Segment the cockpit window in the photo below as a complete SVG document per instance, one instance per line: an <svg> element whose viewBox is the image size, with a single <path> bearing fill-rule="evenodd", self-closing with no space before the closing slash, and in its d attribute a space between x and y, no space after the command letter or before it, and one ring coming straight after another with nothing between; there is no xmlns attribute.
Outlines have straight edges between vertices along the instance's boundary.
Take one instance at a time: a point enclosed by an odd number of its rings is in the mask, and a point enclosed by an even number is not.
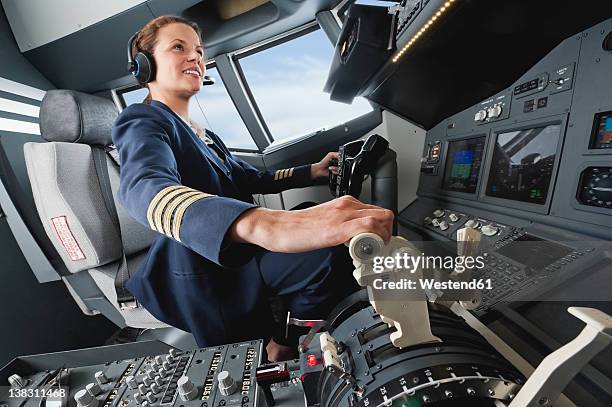
<svg viewBox="0 0 612 407"><path fill-rule="evenodd" d="M215 85L204 86L196 96L192 100L192 106L190 106L190 112L191 118L217 134L229 148L252 150L257 150L257 147L240 116L237 110L225 88L216 68L207 68L207 75L215 80Z"/></svg>
<svg viewBox="0 0 612 407"><path fill-rule="evenodd" d="M258 149L237 111L225 88L216 68L212 67L207 67L206 75L212 77L215 81L215 85L204 86L197 95L191 99L189 110L190 118L202 126L218 134L229 149L256 150ZM142 88L122 92L118 92L123 98L126 107L134 103L141 103L149 92Z"/></svg>
<svg viewBox="0 0 612 407"><path fill-rule="evenodd" d="M284 141L337 125L371 111L372 107L364 98L356 98L351 105L331 101L328 94L323 91L334 49L324 32L320 29L280 44L238 59L242 71L264 119L275 142Z"/></svg>

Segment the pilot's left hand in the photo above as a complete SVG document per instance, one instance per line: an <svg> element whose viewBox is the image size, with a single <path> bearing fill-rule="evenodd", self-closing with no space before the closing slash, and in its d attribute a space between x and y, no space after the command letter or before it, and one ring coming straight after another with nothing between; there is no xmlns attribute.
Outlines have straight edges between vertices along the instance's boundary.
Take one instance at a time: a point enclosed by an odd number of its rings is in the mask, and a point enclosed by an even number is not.
<svg viewBox="0 0 612 407"><path fill-rule="evenodd" d="M331 163L332 159L338 160L339 156L338 152L330 152L325 155L325 157L319 162L311 165L311 179L315 180L319 178L328 177L330 171L337 174L338 170L338 166L332 166Z"/></svg>

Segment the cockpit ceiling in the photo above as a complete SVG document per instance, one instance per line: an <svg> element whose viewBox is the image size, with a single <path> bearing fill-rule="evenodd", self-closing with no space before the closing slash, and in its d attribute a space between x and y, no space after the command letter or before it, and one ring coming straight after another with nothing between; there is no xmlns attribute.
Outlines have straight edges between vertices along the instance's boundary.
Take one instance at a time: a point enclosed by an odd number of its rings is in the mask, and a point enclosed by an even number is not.
<svg viewBox="0 0 612 407"><path fill-rule="evenodd" d="M341 0L149 0L142 2L135 1L137 5L32 49L26 50L23 54L42 74L58 88L67 88L91 93L134 83L126 70L126 43L129 37L147 22L157 16L167 14L179 15L198 23L202 29L208 58L213 58L217 55L246 47L312 22L319 11L333 9ZM13 4L14 0L2 0L3 4L9 2ZM53 18L47 20L50 25Z"/></svg>
<svg viewBox="0 0 612 407"><path fill-rule="evenodd" d="M489 0L456 0L451 10L421 37L401 58L397 64L389 62L370 83L366 93L369 99L429 129L446 118L506 88L562 41L612 16L612 0L591 0L580 3L570 0L501 0L493 2Z"/></svg>

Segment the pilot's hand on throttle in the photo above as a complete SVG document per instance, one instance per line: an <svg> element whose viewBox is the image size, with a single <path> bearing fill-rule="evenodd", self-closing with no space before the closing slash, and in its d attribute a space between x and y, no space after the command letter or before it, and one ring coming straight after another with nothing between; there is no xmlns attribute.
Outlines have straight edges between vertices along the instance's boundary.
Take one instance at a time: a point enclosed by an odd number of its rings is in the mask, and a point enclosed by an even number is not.
<svg viewBox="0 0 612 407"><path fill-rule="evenodd" d="M338 171L337 166L332 166L332 159L338 160L339 157L338 152L330 152L325 155L325 157L319 162L311 165L311 179L315 180L319 178L328 177L331 170L336 175Z"/></svg>
<svg viewBox="0 0 612 407"><path fill-rule="evenodd" d="M343 244L358 234L369 232L377 234L387 242L391 237L394 215L392 211L376 206L363 203L351 196L344 196L328 202L302 210L292 211L281 211L262 208L251 209L240 216L234 223L230 229L229 236L233 241L244 243L253 243L273 252L295 253L309 251Z"/></svg>

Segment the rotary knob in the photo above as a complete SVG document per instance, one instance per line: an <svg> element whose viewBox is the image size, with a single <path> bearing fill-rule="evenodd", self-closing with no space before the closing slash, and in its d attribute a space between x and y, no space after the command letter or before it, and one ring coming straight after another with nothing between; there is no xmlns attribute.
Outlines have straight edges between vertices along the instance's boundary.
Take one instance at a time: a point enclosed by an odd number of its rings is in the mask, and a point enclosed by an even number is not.
<svg viewBox="0 0 612 407"><path fill-rule="evenodd" d="M175 358L179 355L179 352L175 349L173 348L169 350L170 357L171 356Z"/></svg>
<svg viewBox="0 0 612 407"><path fill-rule="evenodd" d="M434 228L439 226L440 222L438 219L433 219L431 223L432 223L432 225Z"/></svg>
<svg viewBox="0 0 612 407"><path fill-rule="evenodd" d="M218 387L221 394L225 396L228 396L234 393L237 389L237 385L236 383L229 373L230 372L224 370L224 371L220 372L217 377L218 381Z"/></svg>
<svg viewBox="0 0 612 407"><path fill-rule="evenodd" d="M449 213L449 218L451 222L457 222L459 218L455 213L451 213L450 215Z"/></svg>
<svg viewBox="0 0 612 407"><path fill-rule="evenodd" d="M433 212L433 216L436 218L439 218L444 216L445 212L443 209L437 209Z"/></svg>
<svg viewBox="0 0 612 407"><path fill-rule="evenodd" d="M481 229L482 233L487 236L493 236L495 235L499 232L499 228L495 226L491 225L484 225Z"/></svg>
<svg viewBox="0 0 612 407"><path fill-rule="evenodd" d="M169 371L171 368L170 364L166 361L165 360L162 364L162 369L166 371Z"/></svg>
<svg viewBox="0 0 612 407"><path fill-rule="evenodd" d="M162 386L164 382L162 378L159 375L154 378L155 385L156 383L158 386Z"/></svg>
<svg viewBox="0 0 612 407"><path fill-rule="evenodd" d="M146 388L145 384L141 384L138 386L138 390L140 394L144 396L147 392L147 386Z"/></svg>
<svg viewBox="0 0 612 407"><path fill-rule="evenodd" d="M132 389L136 389L138 386L137 382L135 378L135 377L130 375L126 378L126 382L128 386Z"/></svg>
<svg viewBox="0 0 612 407"><path fill-rule="evenodd" d="M476 229L480 226L480 222L476 221L478 220L470 219L465 224L466 227Z"/></svg>
<svg viewBox="0 0 612 407"><path fill-rule="evenodd" d="M165 359L166 359L167 362L171 364L175 362L175 360L171 355L167 355Z"/></svg>
<svg viewBox="0 0 612 407"><path fill-rule="evenodd" d="M443 231L447 230L449 227L448 223L445 221L441 221L439 224L439 228Z"/></svg>
<svg viewBox="0 0 612 407"><path fill-rule="evenodd" d="M496 118L500 116L502 112L502 106L500 105L494 105L496 106L489 107L487 110L487 117L492 118Z"/></svg>
<svg viewBox="0 0 612 407"><path fill-rule="evenodd" d="M77 404L77 406L82 407L97 407L98 405L98 400L93 396L87 391L87 390L84 389L80 390L75 394L74 398Z"/></svg>
<svg viewBox="0 0 612 407"><path fill-rule="evenodd" d="M152 380L148 377L144 377L143 379L143 383L146 387L150 387L152 383Z"/></svg>
<svg viewBox="0 0 612 407"><path fill-rule="evenodd" d="M477 111L474 117L474 120L477 121L484 121L487 117L487 111L484 110L484 109L480 109L482 110Z"/></svg>
<svg viewBox="0 0 612 407"><path fill-rule="evenodd" d="M159 393L160 392L160 388L156 383L152 383L150 387L152 393L155 394Z"/></svg>
<svg viewBox="0 0 612 407"><path fill-rule="evenodd" d="M167 372L162 368L161 367L158 371L158 375L162 378L165 378L167 376Z"/></svg>
<svg viewBox="0 0 612 407"><path fill-rule="evenodd" d="M109 382L109 380L107 376L105 375L103 371L99 371L94 374L96 380L99 385L102 385Z"/></svg>
<svg viewBox="0 0 612 407"><path fill-rule="evenodd" d="M423 221L425 225L429 225L433 222L432 221L431 217L425 217Z"/></svg>
<svg viewBox="0 0 612 407"><path fill-rule="evenodd" d="M154 370L149 370L146 372L146 376L151 379L154 379L157 374Z"/></svg>
<svg viewBox="0 0 612 407"><path fill-rule="evenodd" d="M154 360L155 364L161 366L163 362L163 359L161 355L159 355L154 358Z"/></svg>
<svg viewBox="0 0 612 407"><path fill-rule="evenodd" d="M18 389L23 388L26 384L26 382L20 375L16 374L12 374L8 379L8 381L12 388L16 388Z"/></svg>
<svg viewBox="0 0 612 407"><path fill-rule="evenodd" d="M86 390L94 397L101 393L101 389L99 385L96 383L90 383L86 385Z"/></svg>
<svg viewBox="0 0 612 407"><path fill-rule="evenodd" d="M179 395L183 401L189 401L193 400L197 397L198 389L189 378L188 376L182 376L177 382Z"/></svg>

